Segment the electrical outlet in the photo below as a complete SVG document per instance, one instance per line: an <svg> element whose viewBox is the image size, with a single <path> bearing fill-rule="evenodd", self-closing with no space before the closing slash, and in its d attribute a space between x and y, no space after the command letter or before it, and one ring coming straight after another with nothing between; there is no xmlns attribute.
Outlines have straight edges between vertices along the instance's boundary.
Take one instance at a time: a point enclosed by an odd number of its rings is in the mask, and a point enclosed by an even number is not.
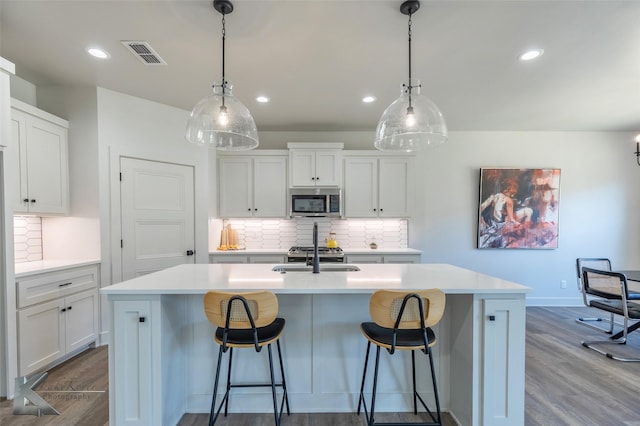
<svg viewBox="0 0 640 426"><path fill-rule="evenodd" d="M562 289L566 289L567 288L567 284L566 280L561 280L561 287Z"/></svg>

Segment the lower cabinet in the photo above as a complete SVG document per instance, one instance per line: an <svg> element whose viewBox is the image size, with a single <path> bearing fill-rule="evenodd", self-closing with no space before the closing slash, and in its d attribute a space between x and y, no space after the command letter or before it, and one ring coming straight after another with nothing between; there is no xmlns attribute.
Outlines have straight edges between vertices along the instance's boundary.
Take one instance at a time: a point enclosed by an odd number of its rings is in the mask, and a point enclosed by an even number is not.
<svg viewBox="0 0 640 426"><path fill-rule="evenodd" d="M227 253L225 254L209 254L209 263L213 264L230 263L268 264L280 264L286 262L286 254L258 254L236 253L231 254Z"/></svg>
<svg viewBox="0 0 640 426"><path fill-rule="evenodd" d="M54 273L37 274L17 281L18 293L17 327L18 333L18 374L23 376L44 368L78 351L96 341L98 329L98 266L92 266L87 268L80 268Z"/></svg>
<svg viewBox="0 0 640 426"><path fill-rule="evenodd" d="M113 303L112 318L112 337L113 341L110 345L109 367L111 371L115 371L115 379L110 385L111 425L148 425L161 424L159 418L154 415L152 402L154 385L153 372L152 332L154 327L152 322L151 301L120 301ZM114 346L120 349L116 354L111 352Z"/></svg>
<svg viewBox="0 0 640 426"><path fill-rule="evenodd" d="M347 254L345 259L347 263L384 263L388 264L395 263L403 264L416 263L421 263L421 254Z"/></svg>
<svg viewBox="0 0 640 426"><path fill-rule="evenodd" d="M483 320L482 327L483 331L482 366L482 394L484 400L482 418L482 425L519 425L524 424L523 410L524 404L524 381L521 375L525 368L524 358L521 354L525 347L525 328L524 301L505 299L483 299Z"/></svg>

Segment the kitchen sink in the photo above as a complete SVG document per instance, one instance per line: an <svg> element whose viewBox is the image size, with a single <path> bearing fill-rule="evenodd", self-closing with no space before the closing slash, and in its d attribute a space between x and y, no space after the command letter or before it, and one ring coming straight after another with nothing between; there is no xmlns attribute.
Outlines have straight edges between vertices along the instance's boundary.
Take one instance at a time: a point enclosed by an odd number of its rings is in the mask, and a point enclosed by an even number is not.
<svg viewBox="0 0 640 426"><path fill-rule="evenodd" d="M283 273L290 272L312 272L314 267L310 265L308 266L304 264L283 264L281 265L277 265L272 268L272 271ZM346 264L338 264L332 263L330 264L320 264L320 272L351 272L360 271L360 268L354 265Z"/></svg>

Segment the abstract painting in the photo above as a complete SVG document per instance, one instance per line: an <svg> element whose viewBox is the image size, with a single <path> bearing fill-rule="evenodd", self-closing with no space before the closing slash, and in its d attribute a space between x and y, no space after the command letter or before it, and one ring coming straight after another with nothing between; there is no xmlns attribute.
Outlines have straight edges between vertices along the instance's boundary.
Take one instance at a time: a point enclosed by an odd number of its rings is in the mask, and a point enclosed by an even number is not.
<svg viewBox="0 0 640 426"><path fill-rule="evenodd" d="M478 239L478 248L531 249L554 249L558 247L560 178L560 169L481 168L480 173L480 189Z"/></svg>

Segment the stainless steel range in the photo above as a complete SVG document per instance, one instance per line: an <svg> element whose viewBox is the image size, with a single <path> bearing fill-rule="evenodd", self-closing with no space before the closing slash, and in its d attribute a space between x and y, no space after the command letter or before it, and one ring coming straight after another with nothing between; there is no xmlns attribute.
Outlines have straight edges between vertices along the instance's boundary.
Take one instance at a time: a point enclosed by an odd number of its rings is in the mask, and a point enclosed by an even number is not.
<svg viewBox="0 0 640 426"><path fill-rule="evenodd" d="M294 246L290 248L287 257L287 262L292 263L301 263L306 262L308 263L313 261L314 251L313 246ZM344 263L344 254L341 248L334 248L318 247L319 262L324 263Z"/></svg>

